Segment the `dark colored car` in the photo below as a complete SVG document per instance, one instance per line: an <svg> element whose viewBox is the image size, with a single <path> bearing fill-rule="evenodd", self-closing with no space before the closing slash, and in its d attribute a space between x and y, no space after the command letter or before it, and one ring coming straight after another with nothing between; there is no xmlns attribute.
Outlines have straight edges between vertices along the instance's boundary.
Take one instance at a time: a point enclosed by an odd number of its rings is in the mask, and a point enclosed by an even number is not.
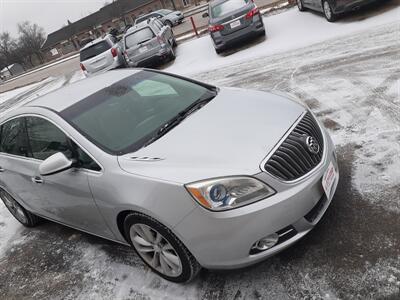
<svg viewBox="0 0 400 300"><path fill-rule="evenodd" d="M251 36L260 36L265 35L265 29L260 11L252 0L215 0L210 2L208 12L204 13L202 17L209 17L209 30L216 52L219 53L225 50L228 46Z"/></svg>
<svg viewBox="0 0 400 300"><path fill-rule="evenodd" d="M369 4L377 0L297 0L297 5L300 11L305 11L306 9L310 9L324 13L325 17L329 22L333 22L337 20L338 16L343 13L358 9L362 6Z"/></svg>

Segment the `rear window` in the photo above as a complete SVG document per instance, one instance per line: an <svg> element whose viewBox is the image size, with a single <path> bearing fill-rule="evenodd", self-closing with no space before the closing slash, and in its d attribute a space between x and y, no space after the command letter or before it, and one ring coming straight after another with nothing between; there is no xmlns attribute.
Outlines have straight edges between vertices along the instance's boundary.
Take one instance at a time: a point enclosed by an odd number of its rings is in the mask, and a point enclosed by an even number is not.
<svg viewBox="0 0 400 300"><path fill-rule="evenodd" d="M211 15L213 18L217 18L230 13L246 5L251 1L249 0L227 0L229 1L223 2L212 7L211 8Z"/></svg>
<svg viewBox="0 0 400 300"><path fill-rule="evenodd" d="M112 48L111 47L106 41L102 41L89 47L85 49L81 50L80 55L80 61L84 61L91 58L96 56Z"/></svg>
<svg viewBox="0 0 400 300"><path fill-rule="evenodd" d="M152 16L150 15L146 15L141 17L140 17L136 19L135 24L141 23L142 22L150 18Z"/></svg>
<svg viewBox="0 0 400 300"><path fill-rule="evenodd" d="M155 37L155 35L153 31L152 31L150 27L146 27L133 33L125 37L125 44L126 48L129 48L145 42Z"/></svg>

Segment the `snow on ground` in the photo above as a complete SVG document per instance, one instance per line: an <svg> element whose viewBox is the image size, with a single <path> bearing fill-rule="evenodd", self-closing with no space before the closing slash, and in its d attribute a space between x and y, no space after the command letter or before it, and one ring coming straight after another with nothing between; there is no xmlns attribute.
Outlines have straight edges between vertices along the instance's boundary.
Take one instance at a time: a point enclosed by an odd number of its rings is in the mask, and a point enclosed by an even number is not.
<svg viewBox="0 0 400 300"><path fill-rule="evenodd" d="M64 86L83 79L86 78L80 70L68 76L62 76L58 78L50 77L38 83L33 84L20 88L4 93L0 94L0 116L9 111L16 108L21 106L39 97Z"/></svg>
<svg viewBox="0 0 400 300"><path fill-rule="evenodd" d="M328 129L337 146L341 175L341 181L331 206L318 226L301 241L286 251L251 268L225 272L203 271L198 279L187 285L179 285L164 281L152 273L129 248L49 222L34 229L23 229L9 215L4 206L0 204L0 289L4 298L69 299L322 299L355 299L400 298L400 155L400 65L400 22L394 22L394 17L399 11L399 7L363 20L351 22L344 20L336 24L329 24L321 17L311 13L299 14L293 10L267 19L271 29L276 16L283 23L292 24L293 30L299 34L296 27L311 26L303 35L308 42L298 41L296 45L286 41L285 34L294 37L283 26L274 28L286 32L269 36L267 41L224 57L215 56L207 37L181 45L179 51L195 51L178 55L177 61L167 70L185 73L203 71L194 75L198 79L219 85L264 90L281 90L297 97L312 109ZM78 73L52 80L29 90L21 90L0 105L0 111L28 101L37 94L41 94L81 78L82 74ZM199 60L183 66L194 53L198 54ZM294 51L280 52L281 42ZM299 17L308 21L299 24ZM322 43L308 45L318 41Z"/></svg>
<svg viewBox="0 0 400 300"><path fill-rule="evenodd" d="M323 22L324 20L321 15L311 12L300 13L296 8L289 9L287 12L263 18L265 23L267 36L266 40L257 44L252 47L224 57L215 53L211 39L208 35L181 45L177 48L177 57L175 61L166 71L188 75L219 68L251 59L252 61L258 57L270 55L302 47L325 40L331 39L381 25L397 21L400 19L400 7L398 7L370 18L366 18L361 20L342 20L336 23Z"/></svg>
<svg viewBox="0 0 400 300"><path fill-rule="evenodd" d="M0 202L0 257L2 257L4 251L9 248L13 241L19 241L20 239L19 233L23 227L9 212L3 203L4 202Z"/></svg>
<svg viewBox="0 0 400 300"><path fill-rule="evenodd" d="M45 81L41 81L43 82L34 83L26 86L6 92L2 93L0 93L0 104L5 102L7 101L31 90L39 85L40 85ZM51 81L51 78L48 78L47 81Z"/></svg>

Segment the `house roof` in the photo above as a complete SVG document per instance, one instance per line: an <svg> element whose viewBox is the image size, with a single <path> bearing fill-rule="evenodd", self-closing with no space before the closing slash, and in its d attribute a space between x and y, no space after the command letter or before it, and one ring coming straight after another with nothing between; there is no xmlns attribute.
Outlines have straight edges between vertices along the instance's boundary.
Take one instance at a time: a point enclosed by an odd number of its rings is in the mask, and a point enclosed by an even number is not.
<svg viewBox="0 0 400 300"><path fill-rule="evenodd" d="M50 48L54 46L62 41L67 40L75 34L85 31L90 30L99 25L116 18L142 6L155 1L156 0L117 0L103 7L96 12L85 17L62 28L56 31L49 34L46 40L42 46L42 49Z"/></svg>

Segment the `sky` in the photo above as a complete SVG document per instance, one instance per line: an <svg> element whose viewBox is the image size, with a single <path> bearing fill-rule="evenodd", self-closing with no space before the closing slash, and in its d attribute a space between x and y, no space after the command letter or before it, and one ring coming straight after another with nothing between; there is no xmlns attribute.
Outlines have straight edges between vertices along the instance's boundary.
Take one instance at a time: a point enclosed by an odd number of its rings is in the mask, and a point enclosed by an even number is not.
<svg viewBox="0 0 400 300"><path fill-rule="evenodd" d="M96 11L103 6L105 2L111 2L111 0L0 0L0 32L9 31L13 37L17 37L18 33L17 24L27 20L37 24L44 28L45 32L48 34L60 28L67 23L67 19L73 22L87 15Z"/></svg>

